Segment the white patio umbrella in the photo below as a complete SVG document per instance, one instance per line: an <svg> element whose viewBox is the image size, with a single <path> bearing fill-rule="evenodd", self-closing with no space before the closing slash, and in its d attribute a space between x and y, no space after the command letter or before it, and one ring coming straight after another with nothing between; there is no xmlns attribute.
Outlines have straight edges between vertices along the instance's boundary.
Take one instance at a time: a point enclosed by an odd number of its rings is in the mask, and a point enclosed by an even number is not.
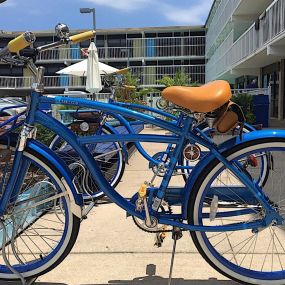
<svg viewBox="0 0 285 285"><path fill-rule="evenodd" d="M86 90L93 94L98 93L102 90L101 78L100 76L99 67L98 52L94 42L91 42L87 52L89 52L87 62L87 73L86 86Z"/></svg>
<svg viewBox="0 0 285 285"><path fill-rule="evenodd" d="M76 76L85 77L87 76L87 59L85 59L85 60L69 66L55 73L59 74L72 75ZM100 75L102 75L114 73L118 71L119 70L109 65L99 62L99 67Z"/></svg>

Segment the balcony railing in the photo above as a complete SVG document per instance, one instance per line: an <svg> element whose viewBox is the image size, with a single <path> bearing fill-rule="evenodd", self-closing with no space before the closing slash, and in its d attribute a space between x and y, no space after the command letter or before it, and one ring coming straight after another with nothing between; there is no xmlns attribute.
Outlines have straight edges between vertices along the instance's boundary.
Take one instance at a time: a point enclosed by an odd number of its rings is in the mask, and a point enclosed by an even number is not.
<svg viewBox="0 0 285 285"><path fill-rule="evenodd" d="M140 80L140 86L156 86L160 85L158 81L162 79L166 75L173 77L178 73L181 72L187 75L189 80L188 82L189 84L194 82L201 83L205 83L205 65L184 65L178 66L169 65L165 66L153 66L135 67L131 67L133 74L137 76Z"/></svg>
<svg viewBox="0 0 285 285"><path fill-rule="evenodd" d="M267 45L283 33L285 32L285 1L281 0L276 0L266 11L262 19L260 19L259 24L254 23L240 38L236 40L229 49L227 45L219 47L219 52L220 56L213 56L209 61L207 65L207 81L217 78L220 75L233 68L240 62L256 53Z"/></svg>
<svg viewBox="0 0 285 285"><path fill-rule="evenodd" d="M210 49L214 44L217 39L229 21L233 13L239 5L241 1L242 0L221 0L216 10L215 9L215 14L210 23L208 29L206 41L206 46L207 48L206 53L208 53Z"/></svg>
<svg viewBox="0 0 285 285"><path fill-rule="evenodd" d="M260 95L260 94L264 95L268 95L270 98L271 94L271 87L267 87L269 88L257 88L251 89L253 88L249 89L232 89L232 94L236 95L241 93L245 93L251 95Z"/></svg>
<svg viewBox="0 0 285 285"><path fill-rule="evenodd" d="M131 59L152 58L175 57L204 57L205 53L205 37L203 36L193 37L189 36L187 37L146 38L128 39L126 42L126 46L118 47L98 47L98 53L101 60ZM68 48L52 49L41 53L38 58L38 62L53 61L57 61L61 62L66 61L78 61L83 59L80 47L75 48Z"/></svg>
<svg viewBox="0 0 285 285"><path fill-rule="evenodd" d="M133 74L139 78L139 85L142 87L156 87L160 85L158 81L166 75L173 77L176 73L181 72L185 73L189 78L189 83L193 82L204 83L205 77L205 65L192 65L174 66L141 66L131 67ZM46 76L44 79L44 84L46 88L75 88L84 89L86 84L86 78L84 77L71 76L65 75L59 76ZM32 85L33 81L33 77L8 77L0 76L0 89L30 89Z"/></svg>

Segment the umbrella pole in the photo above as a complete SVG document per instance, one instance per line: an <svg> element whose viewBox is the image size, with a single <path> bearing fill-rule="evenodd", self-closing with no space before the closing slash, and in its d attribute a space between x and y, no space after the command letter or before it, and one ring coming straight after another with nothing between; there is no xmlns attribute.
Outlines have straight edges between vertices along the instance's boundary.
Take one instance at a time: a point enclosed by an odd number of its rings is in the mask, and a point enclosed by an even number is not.
<svg viewBox="0 0 285 285"><path fill-rule="evenodd" d="M98 101L97 95L98 94L94 93L92 95L92 100L94 101Z"/></svg>

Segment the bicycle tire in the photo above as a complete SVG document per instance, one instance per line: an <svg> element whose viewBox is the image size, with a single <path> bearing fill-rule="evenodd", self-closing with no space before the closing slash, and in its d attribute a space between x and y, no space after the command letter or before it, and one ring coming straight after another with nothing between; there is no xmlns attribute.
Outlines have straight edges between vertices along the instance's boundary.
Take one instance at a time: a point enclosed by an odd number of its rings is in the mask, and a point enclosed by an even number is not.
<svg viewBox="0 0 285 285"><path fill-rule="evenodd" d="M248 230L227 233L223 232L208 233L206 232L192 232L190 233L194 243L199 252L208 263L219 272L227 277L244 284L280 285L285 283L283 264L284 263L283 256L285 252L283 245L284 234L282 228L273 224L265 228L252 231ZM225 167L217 160L213 160L206 168L202 175L197 179L190 196L188 203L188 223L196 225L223 225L229 223L248 223L248 218L246 214L241 214L237 217L233 215L229 216L225 213L234 209L242 210L243 207L254 211L249 215L250 220L261 218L262 210L261 206L255 202L248 198L240 198L236 195L234 199L240 200L238 205L229 205L219 199L219 195L215 198L218 209L212 208L207 204L209 199L215 200L212 191L217 185L218 177L221 177ZM274 158L274 162L276 166L271 172L269 178L272 183L266 183L262 190L268 199L283 216L283 207L284 171L278 169L284 165L285 151L285 139L280 139L272 138L270 139L262 139L249 142L239 145L227 151L224 155L229 161L238 161L245 157L250 153L261 154L266 150L270 150ZM210 218L213 213L221 213L211 222ZM240 197L242 192L237 192ZM242 217L246 220L241 221ZM246 201L241 199L249 199ZM268 258L269 248L270 253Z"/></svg>
<svg viewBox="0 0 285 285"><path fill-rule="evenodd" d="M18 252L12 256L11 252L14 253L12 249L12 237L6 244L5 249L10 252L9 257L15 264L12 264L15 269L22 274L23 278L35 278L50 271L61 263L66 257L72 249L77 238L80 226L80 219L72 213L69 199L65 196L44 203L33 208L32 203L40 201L46 197L50 197L51 193L42 194L40 191L34 198L32 192L36 185L40 188L43 187L47 192L49 188L45 186L51 184L54 186L49 189L58 189L54 194L69 191L68 186L62 183L62 177L58 169L43 156L39 153L27 147L23 153L25 159L28 159L30 166L27 176L28 181L26 190L22 191L18 198L22 203L28 193L30 202L25 204L25 209L18 214L19 206L15 206L13 213L14 213L13 231L15 230L15 224L19 223L19 219L25 219L20 223L25 225L21 231L18 227L17 232L14 237ZM19 276L13 275L1 259L0 272L0 279L5 280L18 280ZM8 149L14 150L15 145L8 143L2 139L0 142L0 151ZM27 255L34 256L35 260L28 260ZM4 173L0 171L2 178ZM20 246L23 247L21 252ZM36 181L34 185L32 181ZM62 238L59 234L62 233ZM47 253L48 249L51 252Z"/></svg>

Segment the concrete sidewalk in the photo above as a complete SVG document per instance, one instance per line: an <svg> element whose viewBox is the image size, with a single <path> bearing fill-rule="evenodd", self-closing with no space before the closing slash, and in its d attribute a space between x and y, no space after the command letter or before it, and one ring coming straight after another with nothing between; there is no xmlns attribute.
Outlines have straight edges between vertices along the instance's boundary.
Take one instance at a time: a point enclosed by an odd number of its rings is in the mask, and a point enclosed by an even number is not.
<svg viewBox="0 0 285 285"><path fill-rule="evenodd" d="M166 285L169 270L172 246L172 240L170 234L166 237L163 247L158 249L154 245L154 235L146 233L137 228L131 218L126 219L126 213L114 204L106 202L94 208L87 220L82 223L78 239L73 250L69 255L57 268L38 279L35 285L106 285L104 284L124 285L131 284ZM173 275L173 285L232 285L237 283L228 280L209 266L197 252L190 237L189 233L185 232L182 239L177 244L177 252ZM137 192L141 184L152 176L152 172L148 171L148 164L137 151L131 159L122 181L118 187L118 191L128 197ZM165 149L165 145L145 144L146 149L152 153ZM182 177L175 177L175 183L183 185ZM8 285L8 282L0 283L2 285Z"/></svg>

